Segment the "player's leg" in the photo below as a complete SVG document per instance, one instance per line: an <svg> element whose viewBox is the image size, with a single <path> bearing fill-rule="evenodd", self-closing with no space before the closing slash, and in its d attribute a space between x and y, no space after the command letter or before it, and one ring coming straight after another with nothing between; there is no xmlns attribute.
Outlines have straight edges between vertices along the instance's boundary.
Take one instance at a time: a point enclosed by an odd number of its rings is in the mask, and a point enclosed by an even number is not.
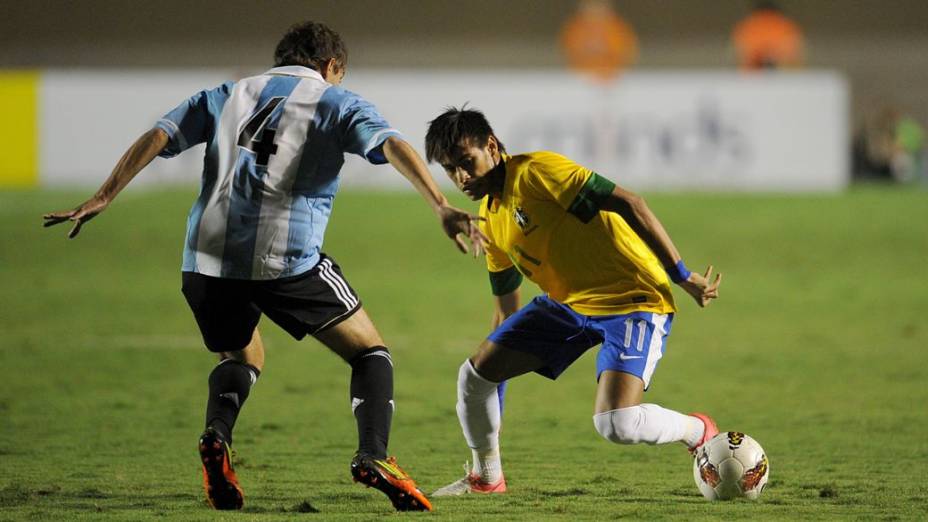
<svg viewBox="0 0 928 522"><path fill-rule="evenodd" d="M507 348L490 340L485 340L474 355L459 367L457 403L456 408L465 439L472 451L473 463L472 473L488 484L496 484L503 478L499 449L499 433L501 426L502 404L500 389L509 379L537 370L544 366L544 361L535 355Z"/></svg>
<svg viewBox="0 0 928 522"><path fill-rule="evenodd" d="M351 316L332 327L316 333L315 337L346 361L352 368L350 391L352 409L357 423L359 444L357 452L351 463L351 471L355 480L368 486L377 488L388 496L397 510L431 510L431 504L410 476L398 466L395 458L386 456L394 407L393 394L393 363L392 358L379 333L363 308L359 308Z"/></svg>
<svg viewBox="0 0 928 522"><path fill-rule="evenodd" d="M199 440L198 446L203 467L204 486L209 504L216 509L241 509L244 497L232 465L231 454L232 430L238 416L263 365L264 353L262 344L256 330L260 312L250 301L248 285L244 282L226 280L193 273L183 273L183 292L194 314L208 350L220 354L220 362L210 373L205 430Z"/></svg>
<svg viewBox="0 0 928 522"><path fill-rule="evenodd" d="M502 492L506 489L501 462L499 436L501 425L501 403L499 393L500 384L518 376L537 370L545 365L544 360L533 354L512 349L485 339L474 356L464 362L459 369L457 402L456 408L465 439L472 452L471 480L469 486L472 491L489 492Z"/></svg>
<svg viewBox="0 0 928 522"><path fill-rule="evenodd" d="M378 331L363 308L359 309L348 318L331 328L315 334L316 338L348 363L351 367L350 395L352 410L357 422L359 442L358 453L381 459L386 458L393 411L393 364L391 355Z"/></svg>
<svg viewBox="0 0 928 522"><path fill-rule="evenodd" d="M567 308L544 297L538 297L509 318L483 342L474 356L464 362L459 369L457 411L467 444L472 449L473 465L464 478L436 491L435 496L447 496L471 493L494 493L506 491L506 485L501 466L499 437L501 412L498 387L501 382L532 371L554 379L586 350L599 341L577 333L582 331L582 320Z"/></svg>
<svg viewBox="0 0 928 522"><path fill-rule="evenodd" d="M263 368L265 355L264 348L258 329L256 327L247 346L243 350L219 352L220 361L210 374L208 382L210 391L206 412L206 427L215 429L223 435L228 443L232 444L232 431L240 412Z"/></svg>
<svg viewBox="0 0 928 522"><path fill-rule="evenodd" d="M358 423L360 443L358 452L385 459L393 407L393 369L391 356L381 336L362 307L358 296L343 275L339 266L332 258L323 254L313 268L298 276L261 283L255 295L255 301L263 313L297 339L312 335L349 364L352 368L351 389L351 405Z"/></svg>
<svg viewBox="0 0 928 522"><path fill-rule="evenodd" d="M698 419L654 404L640 404L645 383L638 377L624 372L607 370L602 373L598 384L594 419L594 424L598 432L606 439L619 444L634 444L638 443L659 444L681 441L692 447L701 439L704 430L702 422Z"/></svg>
<svg viewBox="0 0 928 522"><path fill-rule="evenodd" d="M414 481L396 465L395 460L386 456L393 411L393 362L385 343L360 303L360 299L345 279L338 265L328 256L322 255L319 262L309 271L298 276L262 284L256 296L257 304L267 316L299 340L310 333L348 363L352 370L350 389L351 405L357 422L359 439L358 453L352 463L352 473L355 479L384 491L398 510L414 510L431 509L428 500L416 487Z"/></svg>
<svg viewBox="0 0 928 522"><path fill-rule="evenodd" d="M641 404L643 394L662 354L669 330L670 316L642 313L599 320L597 326L603 330L605 341L597 360L599 376L593 421L596 429L607 440L621 444L662 444L680 441L692 448L699 445L714 427L711 419L687 415L653 404Z"/></svg>
<svg viewBox="0 0 928 522"><path fill-rule="evenodd" d="M309 271L299 276L262 284L256 298L259 307L268 317L298 339L310 334L347 362L352 370L350 389L351 406L358 423L359 441L358 453L385 460L393 409L393 365L391 356L381 336L361 305L359 298L333 259L323 254L317 264Z"/></svg>
<svg viewBox="0 0 928 522"><path fill-rule="evenodd" d="M231 453L232 431L239 414L263 366L264 351L258 330L254 329L253 337L244 350L220 352L220 361L209 376L209 393L206 411L206 427L198 442L198 446L203 466L204 486L209 504L216 509L239 509L243 506L244 494L234 470Z"/></svg>

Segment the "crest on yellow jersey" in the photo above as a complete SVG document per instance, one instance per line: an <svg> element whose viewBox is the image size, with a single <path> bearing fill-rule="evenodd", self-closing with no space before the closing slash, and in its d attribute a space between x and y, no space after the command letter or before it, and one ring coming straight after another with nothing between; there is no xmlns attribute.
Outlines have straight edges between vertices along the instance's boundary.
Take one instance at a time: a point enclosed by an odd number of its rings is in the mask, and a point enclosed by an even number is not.
<svg viewBox="0 0 928 522"><path fill-rule="evenodd" d="M524 210L520 207L516 207L513 211L513 216L515 221L520 228L523 232L530 226L531 222L530 218Z"/></svg>
<svg viewBox="0 0 928 522"><path fill-rule="evenodd" d="M530 218L523 208L517 206L513 211L513 217L516 223L520 228L525 236L529 235L532 232L539 226L537 225L533 226Z"/></svg>

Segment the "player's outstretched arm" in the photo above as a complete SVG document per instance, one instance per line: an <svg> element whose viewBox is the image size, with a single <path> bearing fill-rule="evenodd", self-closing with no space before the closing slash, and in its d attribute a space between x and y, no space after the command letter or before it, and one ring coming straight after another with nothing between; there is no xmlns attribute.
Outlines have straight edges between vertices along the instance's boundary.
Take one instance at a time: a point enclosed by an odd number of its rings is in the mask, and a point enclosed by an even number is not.
<svg viewBox="0 0 928 522"><path fill-rule="evenodd" d="M74 225L68 235L69 239L76 237L80 231L82 225L106 209L120 191L168 145L169 137L164 131L157 127L145 133L133 143L121 158L108 178L91 198L74 209L49 213L43 216L45 227L52 226L70 220Z"/></svg>
<svg viewBox="0 0 928 522"><path fill-rule="evenodd" d="M391 165L412 183L440 219L446 235L454 241L463 254L468 252L468 246L466 242L461 236L467 237L473 246L474 256L478 257L483 251L483 242L488 240L480 230L476 223L479 217L451 206L436 184L423 160L409 143L395 136L391 136L384 142L383 149L385 156Z"/></svg>
<svg viewBox="0 0 928 522"><path fill-rule="evenodd" d="M692 296L699 306L704 307L713 299L718 298L718 289L721 282L721 274L716 275L715 280L710 283L713 267L710 265L705 273L689 272L684 265L681 257L671 239L660 222L650 209L642 197L620 187L616 186L602 206L602 210L616 212L623 218L651 249L665 268L673 281L679 285Z"/></svg>

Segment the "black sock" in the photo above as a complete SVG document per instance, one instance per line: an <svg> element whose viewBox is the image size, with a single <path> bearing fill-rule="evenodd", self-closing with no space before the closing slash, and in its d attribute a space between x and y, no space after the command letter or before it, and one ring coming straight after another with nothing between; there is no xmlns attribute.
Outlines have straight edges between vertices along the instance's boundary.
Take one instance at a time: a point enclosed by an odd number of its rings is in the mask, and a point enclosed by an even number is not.
<svg viewBox="0 0 928 522"><path fill-rule="evenodd" d="M227 443L232 444L232 430L241 408L249 395L250 389L260 374L259 370L253 366L230 359L225 359L214 368L209 377L209 395L206 411L206 428L212 427L222 435Z"/></svg>
<svg viewBox="0 0 928 522"><path fill-rule="evenodd" d="M358 426L359 444L358 453L381 459L385 458L393 412L393 364L387 347L374 347L360 353L351 360L352 373L350 389L353 410Z"/></svg>

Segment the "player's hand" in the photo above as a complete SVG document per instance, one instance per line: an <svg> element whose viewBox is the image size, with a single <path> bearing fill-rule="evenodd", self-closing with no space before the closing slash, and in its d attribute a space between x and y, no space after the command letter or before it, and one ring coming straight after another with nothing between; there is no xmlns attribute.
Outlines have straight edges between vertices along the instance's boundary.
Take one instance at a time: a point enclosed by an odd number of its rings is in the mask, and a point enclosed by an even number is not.
<svg viewBox="0 0 928 522"><path fill-rule="evenodd" d="M72 210L54 212L43 215L44 223L44 227L52 226L67 221L75 223L68 234L68 238L72 239L77 236L84 224L106 209L109 204L108 201L98 197L94 197Z"/></svg>
<svg viewBox="0 0 928 522"><path fill-rule="evenodd" d="M721 283L722 273L717 274L714 281L710 284L713 267L710 265L704 275L702 275L696 272L692 272L687 280L678 284L691 295L700 307L704 307L708 305L711 300L718 298L719 294L718 289Z"/></svg>
<svg viewBox="0 0 928 522"><path fill-rule="evenodd" d="M469 253L466 237L473 246L473 252L475 259L483 253L484 245L488 240L479 227L477 222L485 219L448 205L444 205L439 210L439 216L446 235L453 240L462 253Z"/></svg>

